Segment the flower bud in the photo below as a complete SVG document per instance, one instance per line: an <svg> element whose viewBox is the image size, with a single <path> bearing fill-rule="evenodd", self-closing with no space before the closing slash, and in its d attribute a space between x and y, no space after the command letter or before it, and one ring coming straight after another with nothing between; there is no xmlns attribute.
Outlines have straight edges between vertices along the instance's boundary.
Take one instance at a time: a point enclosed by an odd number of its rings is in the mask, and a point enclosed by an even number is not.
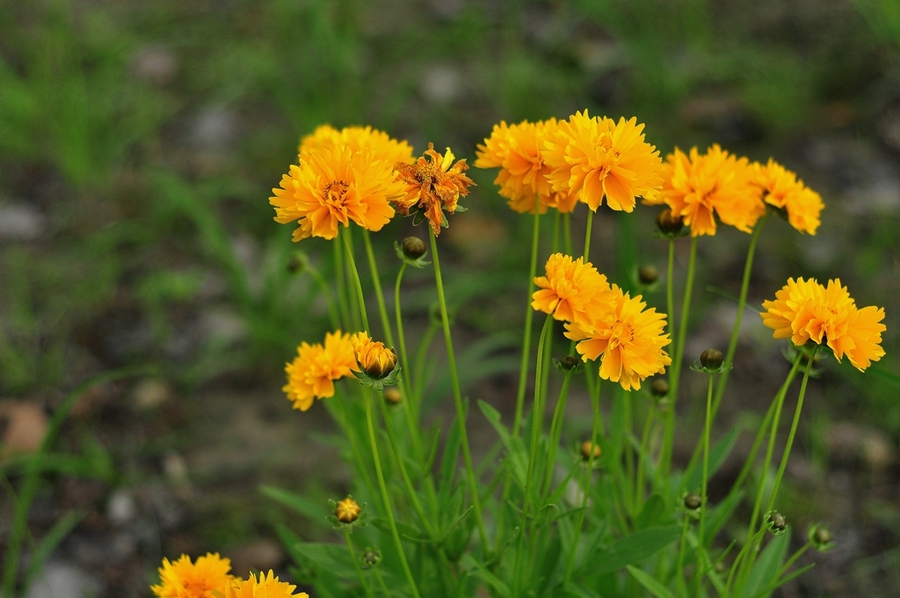
<svg viewBox="0 0 900 598"><path fill-rule="evenodd" d="M335 509L335 516L339 522L347 524L355 522L358 518L361 512L361 507L352 497L348 496L346 498L338 502Z"/></svg>
<svg viewBox="0 0 900 598"><path fill-rule="evenodd" d="M832 539L832 534L824 524L814 524L808 529L807 536L810 543L820 552L826 552L832 549L835 545Z"/></svg>
<svg viewBox="0 0 900 598"><path fill-rule="evenodd" d="M671 210L667 208L660 212L656 219L656 223L659 230L663 233L669 235L674 235L680 232L683 227L683 218L674 214Z"/></svg>
<svg viewBox="0 0 900 598"><path fill-rule="evenodd" d="M400 390L395 386L391 386L389 387L385 387L383 391L383 397L387 403L394 405L401 403L402 397Z"/></svg>
<svg viewBox="0 0 900 598"><path fill-rule="evenodd" d="M385 347L383 343L374 341L365 333L358 333L351 338L354 348L356 361L360 369L370 378L374 380L380 380L385 378L393 371L397 364L397 356L393 349Z"/></svg>
<svg viewBox="0 0 900 598"><path fill-rule="evenodd" d="M579 367L581 361L576 357L572 355L565 355L559 359L557 363L560 370L565 371L572 371Z"/></svg>
<svg viewBox="0 0 900 598"><path fill-rule="evenodd" d="M361 555L362 565L363 569L368 569L378 565L382 559L382 555L380 551L371 547L367 547Z"/></svg>
<svg viewBox="0 0 900 598"><path fill-rule="evenodd" d="M694 511L698 510L702 505L702 499L700 495L696 493L691 493L686 495L683 501L684 506L687 510Z"/></svg>
<svg viewBox="0 0 900 598"><path fill-rule="evenodd" d="M638 276L641 283L645 285L649 285L657 281L658 277L658 271L654 266L650 265L641 266L638 272Z"/></svg>
<svg viewBox="0 0 900 598"><path fill-rule="evenodd" d="M784 533L787 524L785 516L776 511L770 511L765 514L764 522L771 533L776 536Z"/></svg>
<svg viewBox="0 0 900 598"><path fill-rule="evenodd" d="M662 378L655 378L650 386L651 394L654 396L659 398L663 397L667 395L669 391L669 385L666 379Z"/></svg>
<svg viewBox="0 0 900 598"><path fill-rule="evenodd" d="M302 274L307 268L309 264L308 259L306 255L298 252L291 256L288 262L287 267L288 272L295 274Z"/></svg>
<svg viewBox="0 0 900 598"><path fill-rule="evenodd" d="M722 367L723 359L723 354L719 351L715 349L707 349L700 354L700 362L703 369L709 371L715 371Z"/></svg>
<svg viewBox="0 0 900 598"><path fill-rule="evenodd" d="M426 246L424 242L420 237L410 236L404 239L401 245L401 249L404 256L412 260L416 260L422 257L426 252Z"/></svg>
<svg viewBox="0 0 900 598"><path fill-rule="evenodd" d="M595 461L600 458L602 454L602 450L600 446L586 439L580 446L580 450L582 457L585 461L589 461L593 458Z"/></svg>

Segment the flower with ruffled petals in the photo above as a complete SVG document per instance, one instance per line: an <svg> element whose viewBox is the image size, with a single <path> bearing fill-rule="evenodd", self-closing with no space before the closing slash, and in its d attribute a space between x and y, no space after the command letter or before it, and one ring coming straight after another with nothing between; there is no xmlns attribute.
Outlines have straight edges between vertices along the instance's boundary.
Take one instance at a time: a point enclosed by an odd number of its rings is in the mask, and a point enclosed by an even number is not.
<svg viewBox="0 0 900 598"><path fill-rule="evenodd" d="M184 554L174 562L170 562L167 558L163 558L162 565L159 569L160 584L151 586L153 594L160 598L213 598L213 590L220 590L234 578L230 573L231 564L229 559L220 557L218 553L208 553L197 558L196 563L192 563L190 557Z"/></svg>
<svg viewBox="0 0 900 598"><path fill-rule="evenodd" d="M298 151L301 155L307 152L314 152L325 148L342 147L346 146L353 152L369 153L377 160L383 160L392 165L399 162L409 163L413 161L412 153L413 149L408 142L391 138L386 132L374 129L370 126L351 126L338 130L328 125L322 125L317 127L313 134L305 136L301 141Z"/></svg>
<svg viewBox="0 0 900 598"><path fill-rule="evenodd" d="M468 195L470 186L476 184L463 172L468 169L465 158L454 162L455 156L448 147L443 157L433 149L433 143L429 143L429 149L413 164L397 163L398 179L405 187L405 195L394 201L399 212L405 216L418 211L417 215L428 219L435 236L439 235L442 227L447 227L448 223L445 213L450 214L464 210L458 203L459 198Z"/></svg>
<svg viewBox="0 0 900 598"><path fill-rule="evenodd" d="M333 382L347 376L351 376L357 366L350 334L342 334L339 330L334 333L326 333L324 345L303 343L298 347L298 356L291 362L286 365L287 383L283 389L295 409L306 411L312 406L313 400L331 397L335 391Z"/></svg>
<svg viewBox="0 0 900 598"><path fill-rule="evenodd" d="M859 309L839 279L830 280L827 286L823 286L812 279L805 281L801 278L796 281L789 279L787 285L777 292L775 301L765 301L762 306L766 311L761 313L764 324L774 330L773 338L790 338L795 345L801 346L811 341L817 344L827 344L839 361L846 355L853 366L862 371L869 367L872 361L878 361L884 354L881 344L881 334L886 328L881 322L884 317L884 309L872 306Z"/></svg>
<svg viewBox="0 0 900 598"><path fill-rule="evenodd" d="M308 598L308 594L303 592L294 594L296 586L285 582L281 582L278 577L274 575L273 571L269 570L268 574L259 573L257 577L251 573L246 581L238 578L225 585L223 590L216 592L216 598Z"/></svg>
<svg viewBox="0 0 900 598"><path fill-rule="evenodd" d="M546 140L543 155L545 163L552 170L548 177L555 190L575 194L595 212L604 199L612 210L632 212L637 197L651 199L655 197L662 183L661 172L661 160L655 147L644 141L643 126L633 117L628 120L621 118L617 123L609 118L589 117L586 110L572 115L569 120L558 123L558 129Z"/></svg>
<svg viewBox="0 0 900 598"><path fill-rule="evenodd" d="M724 223L749 233L757 221L765 212L764 205L752 183L753 171L746 158L738 158L722 149L716 144L709 148L706 154L701 155L695 146L687 156L678 149L668 156L663 169L664 184L661 193L654 199L647 198L646 202L651 204L666 203L675 215L682 217L685 224L689 226L692 236L715 235L717 226L716 217Z"/></svg>
<svg viewBox="0 0 900 598"><path fill-rule="evenodd" d="M588 328L595 314L610 311L611 289L605 276L597 271L590 262L584 263L583 258L574 259L561 253L550 255L545 267L546 274L535 278L534 282L539 289L532 294L532 309L552 315L554 319L575 323Z"/></svg>
<svg viewBox="0 0 900 598"><path fill-rule="evenodd" d="M820 223L820 213L824 206L819 194L809 188L792 172L788 170L770 158L766 165L755 164L755 174L753 181L761 190L763 202L783 211L788 221L796 230L814 235Z"/></svg>
<svg viewBox="0 0 900 598"><path fill-rule="evenodd" d="M351 341L353 348L357 369L374 379L383 379L393 372L397 364L397 356L393 349L387 348L382 341L373 341L366 332L361 332L352 336Z"/></svg>
<svg viewBox="0 0 900 598"><path fill-rule="evenodd" d="M595 313L589 327L573 323L566 325L566 336L578 342L576 349L584 361L601 359L599 374L601 378L619 383L626 390L639 389L642 381L649 376L662 373L672 360L662 348L671 343L669 335L663 333L666 323L666 316L653 308L647 309L640 295L633 298L613 284L612 311Z"/></svg>
<svg viewBox="0 0 900 598"><path fill-rule="evenodd" d="M397 182L392 163L383 159L378 159L370 151L354 151L348 146L333 145L311 150L300 155L300 164L291 166L288 174L283 175L279 188L274 190L270 202L276 209L276 221L280 223L298 222L299 226L292 235L295 242L311 236L333 239L337 236L339 225L348 226L351 221L368 230L378 231L393 217L394 211L389 202L403 196L403 187Z"/></svg>
<svg viewBox="0 0 900 598"><path fill-rule="evenodd" d="M543 154L544 143L558 130L558 121L552 118L534 123L526 121L509 126L504 122L494 126L490 137L485 140L484 145L478 145L476 168L501 168L494 183L501 186L499 194L508 199L509 205L514 211L521 213L533 213L536 208L543 214L551 207L561 212L572 212L578 197L567 189L562 191L554 190L547 177L553 170L545 162Z"/></svg>

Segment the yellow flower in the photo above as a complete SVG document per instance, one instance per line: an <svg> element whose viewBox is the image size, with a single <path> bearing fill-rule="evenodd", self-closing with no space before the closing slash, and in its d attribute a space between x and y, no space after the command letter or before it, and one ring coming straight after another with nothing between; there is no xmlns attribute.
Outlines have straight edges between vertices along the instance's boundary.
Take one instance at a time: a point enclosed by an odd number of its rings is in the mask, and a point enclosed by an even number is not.
<svg viewBox="0 0 900 598"><path fill-rule="evenodd" d="M237 578L224 586L224 591L220 590L216 592L216 598L308 598L308 594L302 592L294 594L296 586L279 580L270 569L267 574L259 573L258 578L251 573L247 580Z"/></svg>
<svg viewBox="0 0 900 598"><path fill-rule="evenodd" d="M606 277L598 272L590 262L583 264L583 257L573 261L571 257L558 252L550 256L545 266L546 276L535 277L534 281L539 289L532 296L532 309L553 315L554 319L577 323L589 328L593 313L610 311L611 290Z"/></svg>
<svg viewBox="0 0 900 598"><path fill-rule="evenodd" d="M525 121L509 127L504 121L495 126L483 145L478 145L476 167L483 168L501 167L494 183L500 185L499 195L507 198L510 208L520 213L533 213L536 208L542 213L553 207L561 212L572 212L577 201L577 196L568 190L555 191L547 178L553 169L545 163L543 152L544 144L555 132L560 124L553 118L535 123Z"/></svg>
<svg viewBox="0 0 900 598"><path fill-rule="evenodd" d="M684 223L690 227L692 236L714 235L717 227L715 215L724 223L749 233L756 222L765 212L765 207L752 183L753 172L746 158L738 158L714 144L704 155L700 155L696 147L691 149L689 156L677 149L669 155L663 169L664 182L662 192L654 199L646 198L646 202L651 204L666 203L675 215L683 217Z"/></svg>
<svg viewBox="0 0 900 598"><path fill-rule="evenodd" d="M805 186L802 180L798 179L795 173L788 170L770 158L766 165L754 164L755 172L753 182L761 188L763 201L777 209L785 211L789 224L799 231L814 235L820 223L820 213L824 206L819 194Z"/></svg>
<svg viewBox="0 0 900 598"><path fill-rule="evenodd" d="M459 198L468 195L470 186L476 183L463 173L468 167L465 159L454 162L454 155L448 147L443 157L433 149L433 143L429 143L429 149L413 164L397 163L398 179L405 187L405 195L394 201L400 214L408 215L412 211L420 211L423 216L428 219L435 236L440 234L441 227L449 226L444 212L452 214L459 208L458 203Z"/></svg>
<svg viewBox="0 0 900 598"><path fill-rule="evenodd" d="M762 302L765 312L761 312L764 324L774 330L773 338L790 338L795 345L802 346L811 340L818 344L827 344L839 362L845 354L853 366L862 371L885 354L880 346L882 333L886 328L881 322L884 317L884 309L872 306L859 309L839 279L830 280L826 288L812 279L805 281L801 278L796 281L789 279L787 285L777 292L775 300Z"/></svg>
<svg viewBox="0 0 900 598"><path fill-rule="evenodd" d="M174 564L165 557L159 570L160 584L150 587L155 596L162 598L213 598L213 591L222 588L234 578L230 574L231 564L229 559L220 557L218 553L209 553L197 558L196 564L186 555L182 555Z"/></svg>
<svg viewBox="0 0 900 598"><path fill-rule="evenodd" d="M613 284L613 306L610 312L595 312L589 328L573 323L566 325L566 337L579 342L576 348L584 361L601 359L599 374L601 378L619 383L626 390L639 389L642 381L649 376L662 373L672 361L663 348L671 342L668 334L662 334L666 324L666 314L657 313L655 308L647 309L640 295L633 298Z"/></svg>
<svg viewBox="0 0 900 598"><path fill-rule="evenodd" d="M397 362L397 356L393 349L388 348L381 342L373 341L366 332L358 332L351 339L354 352L356 365L353 369L362 371L371 378L377 380L385 378L395 369Z"/></svg>
<svg viewBox="0 0 900 598"><path fill-rule="evenodd" d="M397 162L412 162L412 147L405 141L399 141L392 138L385 132L374 129L370 126L352 126L343 128L339 131L328 125L323 125L316 128L313 134L304 137L301 141L298 151L301 155L307 152L314 152L324 148L341 147L346 146L353 152L371 153L378 160L384 160L392 165Z"/></svg>
<svg viewBox="0 0 900 598"><path fill-rule="evenodd" d="M314 398L327 398L334 395L334 381L352 375L352 370L357 369L350 334L343 334L339 330L334 333L327 333L323 344L310 345L304 341L298 348L298 357L286 365L287 383L283 388L289 400L293 401L293 407L302 411L308 410L312 405Z"/></svg>
<svg viewBox="0 0 900 598"><path fill-rule="evenodd" d="M352 497L348 496L336 504L335 516L341 523L352 523L357 520L361 512L361 506Z"/></svg>
<svg viewBox="0 0 900 598"><path fill-rule="evenodd" d="M559 122L557 129L545 144L543 155L546 165L552 170L548 177L555 190L575 194L595 212L604 198L612 210L631 212L634 208L637 195L646 199L654 199L663 181L660 174L661 162L657 149L644 141L643 124L638 124L634 117L626 121L623 117L616 123L610 118L591 117L584 111L571 116L568 121Z"/></svg>
<svg viewBox="0 0 900 598"><path fill-rule="evenodd" d="M371 231L378 231L393 217L394 211L389 202L403 195L403 187L396 181L392 162L378 158L369 151L353 151L347 146L326 146L300 154L300 166L292 165L288 174L283 175L279 188L274 190L270 202L276 209L276 222L283 223L298 222L299 226L292 235L295 242L311 236L334 239L338 232L338 225L349 226L350 221Z"/></svg>

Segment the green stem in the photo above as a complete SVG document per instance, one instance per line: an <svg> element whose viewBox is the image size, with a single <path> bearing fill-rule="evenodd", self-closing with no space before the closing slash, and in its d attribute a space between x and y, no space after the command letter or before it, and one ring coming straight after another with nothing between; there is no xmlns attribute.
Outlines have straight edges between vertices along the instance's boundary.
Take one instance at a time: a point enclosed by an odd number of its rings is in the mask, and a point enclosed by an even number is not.
<svg viewBox="0 0 900 598"><path fill-rule="evenodd" d="M544 494L548 496L551 488L556 455L561 436L562 427L567 399L569 384L571 376L571 371L566 371L558 398L550 428L550 441L548 449L548 457L547 471L545 477Z"/></svg>
<svg viewBox="0 0 900 598"><path fill-rule="evenodd" d="M487 553L488 549L487 538L483 518L483 514L471 454L466 427L466 413L462 399L457 367L449 323L449 319L445 296L436 237L432 230L431 235L431 244L436 284L441 312L443 328L456 410L460 433L460 441L463 453L469 488L472 498L476 522L483 551Z"/></svg>
<svg viewBox="0 0 900 598"><path fill-rule="evenodd" d="M590 246L591 242L592 224L593 219L594 215L594 211L588 208L588 214L586 224L585 239L584 244L583 261L586 262L590 261L589 256Z"/></svg>
<svg viewBox="0 0 900 598"><path fill-rule="evenodd" d="M678 555L676 563L676 595L687 595L687 589L683 571L685 551L685 546L688 533L690 515L685 512L683 519L682 533L680 538Z"/></svg>
<svg viewBox="0 0 900 598"><path fill-rule="evenodd" d="M563 216L563 224L564 246L566 254L571 256L573 249L571 229L571 212L566 212ZM557 219L560 213L557 210ZM554 243L554 250L556 247Z"/></svg>
<svg viewBox="0 0 900 598"><path fill-rule="evenodd" d="M634 497L636 506L639 507L643 505L645 492L644 481L645 462L650 462L651 458L649 454L649 449L648 444L650 436L650 432L655 418L656 410L656 406L653 402L648 411L641 437L640 451L638 455L638 464Z"/></svg>
<svg viewBox="0 0 900 598"><path fill-rule="evenodd" d="M344 533L350 556L360 582L364 589L368 598L374 598L374 594L366 581L361 567L359 561L358 555L354 547L350 537L350 531L345 529Z"/></svg>
<svg viewBox="0 0 900 598"><path fill-rule="evenodd" d="M337 329L341 327L341 317L335 307L336 302L334 301L327 283L319 271L310 265L308 265L307 270L316 282L325 297L330 323L333 329Z"/></svg>
<svg viewBox="0 0 900 598"><path fill-rule="evenodd" d="M372 413L372 401L381 399L374 390L366 401L366 415L369 439L376 469L378 481L394 542L400 558L403 569L414 598L420 598L419 592L408 563L393 513L393 508L385 482L377 446Z"/></svg>
<svg viewBox="0 0 900 598"><path fill-rule="evenodd" d="M353 280L356 291L356 295L359 306L359 312L362 320L362 324L365 331L371 334L365 303L364 295L357 267L355 261L348 227L341 232L342 239L344 243L344 248L349 269L349 273Z"/></svg>
<svg viewBox="0 0 900 598"><path fill-rule="evenodd" d="M392 592L388 588L383 578L377 565L373 567L375 575L383 592L384 592L385 598L391 598Z"/></svg>
<svg viewBox="0 0 900 598"><path fill-rule="evenodd" d="M388 346L393 347L395 346L392 330L385 302L375 257L368 229L363 229L363 237L376 296L382 326Z"/></svg>
<svg viewBox="0 0 900 598"><path fill-rule="evenodd" d="M680 379L688 321L696 263L697 237L692 237L686 282L673 363L670 373L670 406L667 416L662 452L660 463L661 475L663 479L668 478L670 472L674 438L674 418Z"/></svg>
<svg viewBox="0 0 900 598"><path fill-rule="evenodd" d="M344 269L344 262L342 252L343 247L342 242L332 243L333 251L336 285L337 289L338 303L342 324L345 329L355 328L348 301L346 285L346 275Z"/></svg>
<svg viewBox="0 0 900 598"><path fill-rule="evenodd" d="M545 394L541 391L543 387L544 365L544 353L546 349L548 337L553 326L553 316L547 316L540 335L537 352L537 363L535 376L531 439L529 450L529 458L525 482L523 512L523 518L527 519L529 513L532 477L536 474L538 449L540 445L540 441L546 398Z"/></svg>
<svg viewBox="0 0 900 598"><path fill-rule="evenodd" d="M524 339L517 392L515 413L512 430L512 437L518 437L524 408L524 398L527 386L528 368L530 357L530 348L534 315L534 310L531 306L531 297L535 289L534 280L536 274L540 227L539 226L539 214L536 209L534 219L528 285Z"/></svg>
<svg viewBox="0 0 900 598"><path fill-rule="evenodd" d="M703 460L701 484L701 506L699 515L698 534L698 542L700 552L704 550L705 515L708 508L707 490L708 486L710 441L711 429L711 409L712 403L714 374L709 374L705 421L703 441Z"/></svg>

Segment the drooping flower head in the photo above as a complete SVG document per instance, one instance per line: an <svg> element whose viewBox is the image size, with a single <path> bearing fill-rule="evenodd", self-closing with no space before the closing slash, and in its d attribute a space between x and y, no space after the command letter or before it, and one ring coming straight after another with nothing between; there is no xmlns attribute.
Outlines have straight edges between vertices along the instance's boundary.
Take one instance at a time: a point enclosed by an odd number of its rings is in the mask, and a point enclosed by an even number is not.
<svg viewBox="0 0 900 598"><path fill-rule="evenodd" d="M546 274L535 278L534 282L539 289L532 294L532 308L551 315L558 320L577 323L588 328L594 314L610 310L611 290L606 277L598 272L590 263L584 263L583 258L574 259L561 253L550 255L545 267Z"/></svg>
<svg viewBox="0 0 900 598"><path fill-rule="evenodd" d="M234 578L230 573L231 564L229 559L220 557L218 553L209 553L196 559L196 563L192 563L190 557L184 554L174 562L170 562L167 558L163 558L162 565L159 569L160 584L151 586L153 594L160 598L213 598L213 590L220 590Z"/></svg>
<svg viewBox="0 0 900 598"><path fill-rule="evenodd" d="M819 194L809 188L792 172L788 170L770 158L766 165L754 164L755 172L753 183L761 189L761 195L764 202L783 212L786 216L789 223L798 231L814 235L820 223L820 213L824 206Z"/></svg>
<svg viewBox="0 0 900 598"><path fill-rule="evenodd" d="M644 141L643 126L633 117L628 120L621 118L617 123L609 118L590 117L585 110L572 115L567 121L559 122L556 130L545 143L543 154L546 165L552 170L548 177L555 190L575 194L595 212L605 197L610 209L629 212L634 209L636 197L654 198L662 184L660 156L656 148Z"/></svg>
<svg viewBox="0 0 900 598"><path fill-rule="evenodd" d="M351 126L338 130L328 125L320 125L313 133L302 138L298 151L301 156L305 153L318 151L325 148L342 147L348 147L353 153L371 153L376 160L384 160L392 165L398 162L409 163L413 161L412 153L413 149L407 141L393 139L386 132L374 129L370 126Z"/></svg>
<svg viewBox="0 0 900 598"><path fill-rule="evenodd" d="M859 309L839 279L830 280L827 286L823 286L813 279L805 280L801 278L796 281L789 279L787 285L777 292L775 300L762 302L766 311L761 313L764 325L774 330L773 338L790 338L795 345L801 346L811 341L817 344L827 344L839 362L845 354L853 366L863 372L874 361L878 361L884 354L881 344L881 334L886 328L881 322L884 317L884 309L871 306Z"/></svg>
<svg viewBox="0 0 900 598"><path fill-rule="evenodd" d="M626 390L639 389L641 382L649 376L662 373L672 361L663 348L671 342L669 335L663 333L666 323L666 316L653 308L647 309L640 295L633 298L613 284L613 307L610 312L596 313L588 328L572 322L566 325L566 336L578 342L576 349L584 361L601 359L599 374L601 378L619 383Z"/></svg>
<svg viewBox="0 0 900 598"><path fill-rule="evenodd" d="M405 216L417 211L420 216L428 219L435 236L439 236L441 228L449 226L445 214L450 214L464 210L458 203L459 198L468 195L470 186L476 184L463 172L468 169L465 158L454 162L455 156L448 147L443 157L433 149L433 143L429 143L429 148L414 164L396 163L398 178L406 190L399 198L394 200L397 210Z"/></svg>
<svg viewBox="0 0 900 598"><path fill-rule="evenodd" d="M296 586L285 582L281 582L278 577L274 575L273 571L269 570L268 574L259 573L258 577L251 573L247 579L236 578L226 585L221 590L216 592L216 598L309 598L306 592L294 593Z"/></svg>
<svg viewBox="0 0 900 598"><path fill-rule="evenodd" d="M395 179L393 163L365 150L355 151L347 145L327 145L302 153L299 157L299 165L292 165L280 182L280 188L274 189L270 202L276 209L276 222L286 224L297 220L299 226L292 235L295 242L311 236L333 239L337 236L339 225L348 226L351 221L368 230L378 231L393 217L394 211L389 202L402 196L403 188Z"/></svg>
<svg viewBox="0 0 900 598"><path fill-rule="evenodd" d="M393 372L397 364L397 356L393 349L386 347L382 341L373 341L366 332L359 332L351 338L356 364L355 370L360 370L373 379L384 379Z"/></svg>
<svg viewBox="0 0 900 598"><path fill-rule="evenodd" d="M490 137L486 139L484 145L478 145L476 168L500 168L495 184L500 185L499 194L508 199L509 206L515 211L521 213L534 213L535 209L544 214L548 208L554 208L563 213L572 211L577 203L577 196L568 189L560 191L554 190L547 177L553 169L545 163L543 151L545 141L555 133L560 123L552 118L534 123L526 121L509 126L504 122L494 126Z"/></svg>
<svg viewBox="0 0 900 598"><path fill-rule="evenodd" d="M303 343L298 347L298 356L291 362L286 365L287 383L283 389L295 409L306 411L312 406L313 400L331 397L335 391L333 381L352 375L352 370L356 369L356 361L350 335L341 333L339 329L334 333L326 333L324 345Z"/></svg>
<svg viewBox="0 0 900 598"><path fill-rule="evenodd" d="M694 146L688 156L676 148L673 154L669 155L663 169L664 182L662 191L656 199L647 198L645 203L656 204L665 202L676 216L681 216L685 224L689 226L692 236L715 235L717 226L716 218L749 234L756 222L765 212L765 207L752 183L753 170L745 157L739 159L715 144L702 156Z"/></svg>

